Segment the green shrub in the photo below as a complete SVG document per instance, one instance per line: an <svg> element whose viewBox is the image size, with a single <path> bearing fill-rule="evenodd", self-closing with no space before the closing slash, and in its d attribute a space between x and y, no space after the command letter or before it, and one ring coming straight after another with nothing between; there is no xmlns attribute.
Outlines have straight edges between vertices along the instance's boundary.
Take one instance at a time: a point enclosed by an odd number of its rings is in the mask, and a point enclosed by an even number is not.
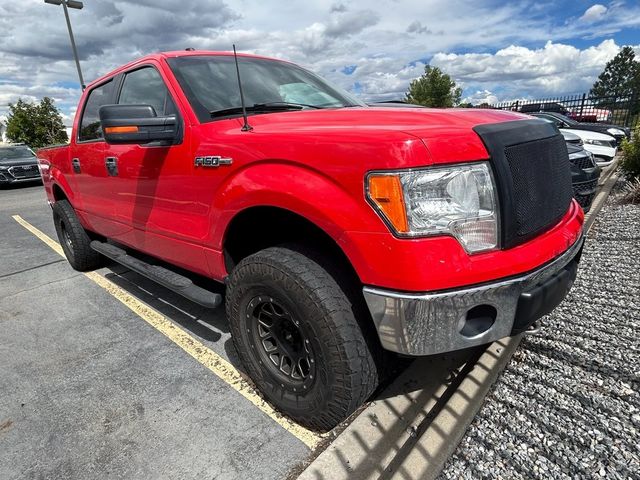
<svg viewBox="0 0 640 480"><path fill-rule="evenodd" d="M623 158L620 164L620 168L628 180L640 179L640 124L638 124L635 129L631 141L625 139L622 144Z"/></svg>

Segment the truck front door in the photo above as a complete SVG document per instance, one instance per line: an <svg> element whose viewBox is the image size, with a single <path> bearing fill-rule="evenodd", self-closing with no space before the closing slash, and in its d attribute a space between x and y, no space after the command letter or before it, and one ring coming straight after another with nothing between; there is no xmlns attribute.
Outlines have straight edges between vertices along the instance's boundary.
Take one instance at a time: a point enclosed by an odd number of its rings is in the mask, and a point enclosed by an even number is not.
<svg viewBox="0 0 640 480"><path fill-rule="evenodd" d="M138 104L151 105L158 116L176 114L181 122L182 140L180 144L168 146L124 145L107 145L106 156L115 166L116 174L112 180L112 193L115 204L115 218L121 226L114 238L123 243L171 262L194 269L195 264L203 267L200 273L207 273L201 245L206 235L204 221L207 209L199 203L196 191L192 186L193 162L190 146L190 128L181 117L173 96L155 64L148 64L126 72L117 96L117 104Z"/></svg>

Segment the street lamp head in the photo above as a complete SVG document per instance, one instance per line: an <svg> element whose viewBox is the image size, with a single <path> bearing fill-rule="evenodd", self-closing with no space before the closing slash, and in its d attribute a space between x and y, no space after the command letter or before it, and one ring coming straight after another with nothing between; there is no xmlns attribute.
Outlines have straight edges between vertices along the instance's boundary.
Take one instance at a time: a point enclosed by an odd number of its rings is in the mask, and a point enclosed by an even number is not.
<svg viewBox="0 0 640 480"><path fill-rule="evenodd" d="M55 5L62 5L64 2L68 8L78 9L82 9L83 7L83 2L79 1L71 0L44 0L45 3Z"/></svg>
<svg viewBox="0 0 640 480"><path fill-rule="evenodd" d="M82 90L84 90L85 86L81 70L78 56L68 11L68 8L82 9L84 4L80 1L72 0L44 0L45 4L62 5L70 39L71 45Z"/></svg>

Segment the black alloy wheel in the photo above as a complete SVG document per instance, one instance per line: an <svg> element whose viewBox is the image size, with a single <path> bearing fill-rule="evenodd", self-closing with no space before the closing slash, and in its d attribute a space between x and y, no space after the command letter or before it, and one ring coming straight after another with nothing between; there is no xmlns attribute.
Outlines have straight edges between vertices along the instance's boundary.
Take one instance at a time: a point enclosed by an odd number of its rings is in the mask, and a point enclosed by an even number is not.
<svg viewBox="0 0 640 480"><path fill-rule="evenodd" d="M265 366L273 376L280 379L282 387L292 392L306 391L314 382L315 362L310 341L303 331L299 320L283 306L281 302L268 295L260 295L252 298L249 302L247 309L247 327L251 333L252 339Z"/></svg>

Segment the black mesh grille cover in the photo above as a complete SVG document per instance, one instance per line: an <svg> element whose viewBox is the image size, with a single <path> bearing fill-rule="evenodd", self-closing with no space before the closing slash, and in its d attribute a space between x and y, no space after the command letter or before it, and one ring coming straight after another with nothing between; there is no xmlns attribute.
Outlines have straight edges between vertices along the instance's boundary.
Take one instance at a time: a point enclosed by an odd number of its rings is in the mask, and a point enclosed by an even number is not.
<svg viewBox="0 0 640 480"><path fill-rule="evenodd" d="M563 216L567 209L572 196L571 179L566 146L562 135L549 138L537 140L506 147L504 151L511 173L515 196L514 200L516 227L516 235L520 238L542 230L554 223Z"/></svg>
<svg viewBox="0 0 640 480"><path fill-rule="evenodd" d="M536 119L477 126L473 129L479 134L488 150L498 186L501 218L502 248L509 248L525 242L555 225L568 210L572 197L571 173L566 145L562 136L552 124Z"/></svg>

